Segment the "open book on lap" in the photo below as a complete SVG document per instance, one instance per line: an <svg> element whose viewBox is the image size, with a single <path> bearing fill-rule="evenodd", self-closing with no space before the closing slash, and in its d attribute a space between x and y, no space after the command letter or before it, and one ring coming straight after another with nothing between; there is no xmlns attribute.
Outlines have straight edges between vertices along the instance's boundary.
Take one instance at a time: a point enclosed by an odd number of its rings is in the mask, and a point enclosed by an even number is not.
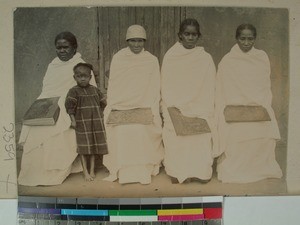
<svg viewBox="0 0 300 225"><path fill-rule="evenodd" d="M174 107L168 107L168 111L175 130L176 135L179 136L195 135L198 134L210 133L211 131L206 120L201 118L193 117L189 117L182 115L182 114L178 108Z"/></svg>
<svg viewBox="0 0 300 225"><path fill-rule="evenodd" d="M271 120L269 115L266 109L262 106L258 106L238 105L227 105L224 110L225 121L228 123L241 122L252 122L269 121Z"/></svg>
<svg viewBox="0 0 300 225"><path fill-rule="evenodd" d="M146 125L153 124L153 117L152 113L151 108L134 108L136 109L122 110L112 110L109 115L107 120L107 124L112 125L118 125L137 124L141 124Z"/></svg>

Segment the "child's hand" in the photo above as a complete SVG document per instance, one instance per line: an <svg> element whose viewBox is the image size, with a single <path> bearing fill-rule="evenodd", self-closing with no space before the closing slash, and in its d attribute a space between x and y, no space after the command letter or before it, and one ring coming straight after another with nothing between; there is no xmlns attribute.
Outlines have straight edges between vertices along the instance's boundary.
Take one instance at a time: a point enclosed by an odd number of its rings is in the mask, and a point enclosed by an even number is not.
<svg viewBox="0 0 300 225"><path fill-rule="evenodd" d="M71 126L70 127L74 129L76 128L76 121L71 121Z"/></svg>
<svg viewBox="0 0 300 225"><path fill-rule="evenodd" d="M74 114L70 114L71 123L70 128L71 128L75 129L76 127L76 120Z"/></svg>
<svg viewBox="0 0 300 225"><path fill-rule="evenodd" d="M103 111L105 107L106 107L107 103L106 99L104 97L100 102L100 106Z"/></svg>

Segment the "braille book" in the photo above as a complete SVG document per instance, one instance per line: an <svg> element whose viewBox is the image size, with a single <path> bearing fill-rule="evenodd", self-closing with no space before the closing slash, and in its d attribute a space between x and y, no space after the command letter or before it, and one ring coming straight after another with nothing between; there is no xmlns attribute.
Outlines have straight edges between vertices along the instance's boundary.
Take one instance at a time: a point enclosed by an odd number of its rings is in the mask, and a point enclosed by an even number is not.
<svg viewBox="0 0 300 225"><path fill-rule="evenodd" d="M265 121L269 121L271 120L269 115L266 109L262 106L258 106L238 105L227 105L224 110L225 121L229 123L240 122L254 122Z"/></svg>
<svg viewBox="0 0 300 225"><path fill-rule="evenodd" d="M25 114L23 118L23 123L24 125L37 126L44 126L55 125L56 122L59 116L60 109L58 105L58 103L59 97L52 97L54 98L49 98L37 99L30 107Z"/></svg>
<svg viewBox="0 0 300 225"><path fill-rule="evenodd" d="M151 108L135 108L137 109L123 110L112 110L109 115L107 120L107 124L114 125L118 125L135 124L139 124L148 125L153 123L153 117L152 113Z"/></svg>
<svg viewBox="0 0 300 225"><path fill-rule="evenodd" d="M199 134L207 133L211 132L207 122L205 119L194 117L189 117L182 115L182 114L178 108L174 107L168 107L168 111L175 130L177 136L183 136Z"/></svg>

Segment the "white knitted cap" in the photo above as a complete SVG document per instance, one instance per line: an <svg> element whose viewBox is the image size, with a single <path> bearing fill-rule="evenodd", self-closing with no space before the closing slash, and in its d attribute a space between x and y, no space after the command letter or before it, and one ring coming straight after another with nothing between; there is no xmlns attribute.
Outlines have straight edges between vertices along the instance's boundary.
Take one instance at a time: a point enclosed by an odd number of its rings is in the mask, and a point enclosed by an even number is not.
<svg viewBox="0 0 300 225"><path fill-rule="evenodd" d="M138 25L131 25L127 30L126 36L126 40L128 40L134 38L141 38L146 40L146 32L144 28L142 26Z"/></svg>

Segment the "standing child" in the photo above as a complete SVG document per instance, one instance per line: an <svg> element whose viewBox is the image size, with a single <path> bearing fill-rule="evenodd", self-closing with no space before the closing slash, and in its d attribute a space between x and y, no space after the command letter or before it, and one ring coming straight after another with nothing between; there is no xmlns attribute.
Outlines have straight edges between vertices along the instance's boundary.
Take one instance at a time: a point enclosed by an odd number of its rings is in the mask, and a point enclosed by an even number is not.
<svg viewBox="0 0 300 225"><path fill-rule="evenodd" d="M79 63L73 67L74 76L73 76L77 83L78 84L70 89L67 95L65 105L67 112L70 116L71 120L71 127L75 128L77 144L77 151L80 156L81 162L82 163L84 176L86 181L92 181L95 177L95 155L103 155L108 153L107 148L105 130L103 123L103 105L105 105L105 100L103 95L97 87L90 85L91 75L93 68L91 64L83 63ZM90 163L90 170L86 169Z"/></svg>

